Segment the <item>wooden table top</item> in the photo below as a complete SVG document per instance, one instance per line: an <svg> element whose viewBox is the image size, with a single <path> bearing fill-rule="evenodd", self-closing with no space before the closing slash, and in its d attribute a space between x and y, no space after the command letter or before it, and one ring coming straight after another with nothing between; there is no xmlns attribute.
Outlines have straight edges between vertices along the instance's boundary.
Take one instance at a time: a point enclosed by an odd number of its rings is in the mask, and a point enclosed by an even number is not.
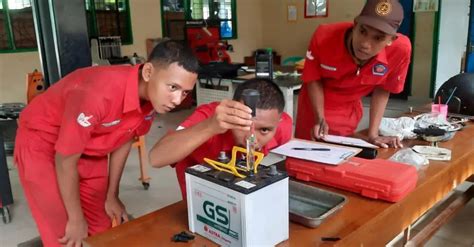
<svg viewBox="0 0 474 247"><path fill-rule="evenodd" d="M290 222L290 239L277 246L324 246L328 245L345 246L382 246L386 244L439 201L445 197L450 191L474 173L474 124L470 123L462 130L457 132L454 138L447 142L439 143L439 146L452 150L452 161L430 161L429 165L418 171L419 178L416 189L398 203L392 203L365 198L354 193L344 191L317 184L312 184L318 187L345 195L348 199L347 204L337 213L324 221L319 227L312 229ZM171 242L171 237L175 234L188 229L187 220L187 211L185 202L181 201L99 234L85 239L85 245L97 247L104 246L159 246L178 245L178 243ZM180 246L218 246L212 242L196 234L196 239L188 243L179 243ZM378 158L389 158L396 150L394 149L379 149ZM426 145L426 142L418 140L403 141L405 146L412 146L418 144ZM322 242L320 237L337 237L341 240L334 242Z"/></svg>

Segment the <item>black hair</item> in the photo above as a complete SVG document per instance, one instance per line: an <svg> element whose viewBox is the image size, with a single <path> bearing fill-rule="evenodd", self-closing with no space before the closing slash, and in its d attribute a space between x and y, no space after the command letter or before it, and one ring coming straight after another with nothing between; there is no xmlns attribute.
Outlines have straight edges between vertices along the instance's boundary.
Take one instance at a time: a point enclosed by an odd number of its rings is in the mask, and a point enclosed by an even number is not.
<svg viewBox="0 0 474 247"><path fill-rule="evenodd" d="M233 100L240 101L242 100L242 94L245 89L253 89L257 90L260 94L260 99L256 107L258 109L262 109L266 110L277 109L279 113L283 112L285 106L285 102L283 94L281 90L275 82L270 79L260 78L256 78L245 81L244 83L238 85L235 91L234 95Z"/></svg>
<svg viewBox="0 0 474 247"><path fill-rule="evenodd" d="M157 44L152 51L148 57L148 61L156 65L161 66L167 67L173 63L177 62L179 66L182 66L186 71L197 74L199 69L199 64L197 59L189 47L185 45L178 41L172 40L166 40Z"/></svg>

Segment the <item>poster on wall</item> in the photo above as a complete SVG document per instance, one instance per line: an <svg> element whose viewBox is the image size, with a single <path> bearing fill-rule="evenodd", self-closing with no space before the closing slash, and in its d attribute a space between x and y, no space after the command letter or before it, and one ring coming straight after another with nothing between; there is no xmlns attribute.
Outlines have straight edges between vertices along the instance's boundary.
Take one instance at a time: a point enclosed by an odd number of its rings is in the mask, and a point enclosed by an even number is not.
<svg viewBox="0 0 474 247"><path fill-rule="evenodd" d="M305 0L305 10L304 17L307 18L323 17L327 17L328 15L328 5L327 0Z"/></svg>
<svg viewBox="0 0 474 247"><path fill-rule="evenodd" d="M413 8L413 12L433 12L438 11L438 4L439 0L414 0Z"/></svg>
<svg viewBox="0 0 474 247"><path fill-rule="evenodd" d="M287 18L288 22L296 22L297 20L297 6L295 5L290 4L286 7L288 8L287 11Z"/></svg>

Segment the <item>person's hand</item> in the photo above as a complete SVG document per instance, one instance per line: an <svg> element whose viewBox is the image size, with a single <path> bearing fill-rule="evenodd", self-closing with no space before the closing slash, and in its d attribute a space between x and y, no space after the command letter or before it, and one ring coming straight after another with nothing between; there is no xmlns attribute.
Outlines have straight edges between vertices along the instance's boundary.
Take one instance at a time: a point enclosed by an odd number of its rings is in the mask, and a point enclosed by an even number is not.
<svg viewBox="0 0 474 247"><path fill-rule="evenodd" d="M374 137L369 137L369 142L380 147L385 148L391 147L396 148L403 148L403 145L398 137L394 136L376 136Z"/></svg>
<svg viewBox="0 0 474 247"><path fill-rule="evenodd" d="M214 115L211 119L212 127L217 133L223 133L230 129L241 130L246 131L250 131L250 127L252 123L251 119L252 117L251 113L251 109L245 105L239 102L231 100L223 100L216 109Z"/></svg>
<svg viewBox="0 0 474 247"><path fill-rule="evenodd" d="M321 139L328 134L329 128L329 127L327 123L323 117L313 128L312 133L313 139L317 140Z"/></svg>
<svg viewBox="0 0 474 247"><path fill-rule="evenodd" d="M105 210L107 214L110 218L112 222L113 222L115 218L115 222L119 225L125 222L128 222L128 215L127 213L124 205L118 197L112 196L107 198L105 202Z"/></svg>
<svg viewBox="0 0 474 247"><path fill-rule="evenodd" d="M62 238L58 239L59 243L62 245L69 247L81 247L82 245L82 240L86 238L88 235L88 226L86 220L83 218L79 220L68 220L66 226L65 230L65 234Z"/></svg>

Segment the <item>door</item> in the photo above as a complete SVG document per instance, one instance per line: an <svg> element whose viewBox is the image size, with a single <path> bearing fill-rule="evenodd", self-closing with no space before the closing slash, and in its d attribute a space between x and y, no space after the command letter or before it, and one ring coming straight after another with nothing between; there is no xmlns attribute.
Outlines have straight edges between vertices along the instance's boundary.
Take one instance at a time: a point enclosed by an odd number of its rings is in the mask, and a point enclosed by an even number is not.
<svg viewBox="0 0 474 247"><path fill-rule="evenodd" d="M471 7L470 5L469 24L468 41L467 45L466 66L465 71L469 73L474 73L474 0L470 0Z"/></svg>
<svg viewBox="0 0 474 247"><path fill-rule="evenodd" d="M439 87L450 78L464 70L462 67L462 60L466 51L467 38L469 23L469 14L470 0L440 0L440 7L439 36L438 41L436 74L434 88L432 94L435 94Z"/></svg>
<svg viewBox="0 0 474 247"><path fill-rule="evenodd" d="M398 31L398 32L403 34L407 36L411 40L413 46L413 37L414 39L413 31L414 27L413 18L413 0L400 0L401 5L403 6L404 12L404 18L402 23ZM391 95L391 98L397 98L406 100L411 93L412 77L412 67L410 64L407 74L404 89L401 93L397 94Z"/></svg>

